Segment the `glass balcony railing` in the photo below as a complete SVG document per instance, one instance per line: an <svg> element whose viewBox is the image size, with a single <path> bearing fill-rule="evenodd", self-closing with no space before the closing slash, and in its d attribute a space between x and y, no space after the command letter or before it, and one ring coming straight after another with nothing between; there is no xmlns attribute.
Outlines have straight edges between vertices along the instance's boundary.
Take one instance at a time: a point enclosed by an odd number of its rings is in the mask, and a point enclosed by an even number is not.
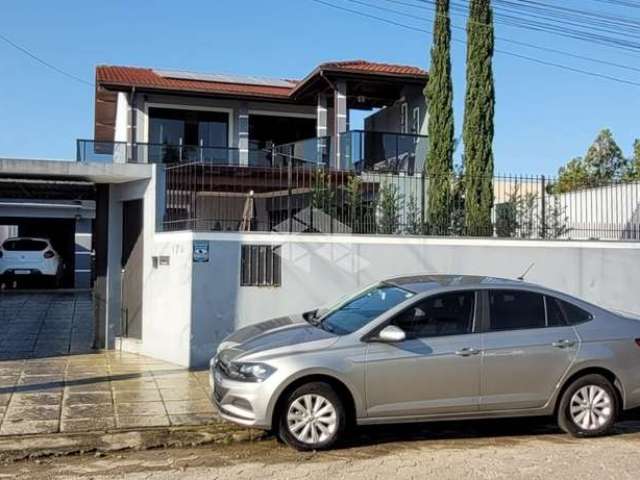
<svg viewBox="0 0 640 480"><path fill-rule="evenodd" d="M344 133L337 137L316 137L281 145L268 149L256 149L242 150L238 148L140 143L132 144L124 142L103 142L91 140L77 140L77 160L81 162L126 163L156 163L163 164L204 163L223 166L279 167L291 164L295 166L322 167L338 170L349 170L388 173L403 173L412 174L422 172L426 157L428 145L427 136L360 130L352 130Z"/></svg>
<svg viewBox="0 0 640 480"><path fill-rule="evenodd" d="M319 166L324 166L328 167L331 163L332 139L328 136L322 137L315 137L277 146L274 149L274 159L273 166L286 165L289 160L293 165L314 167Z"/></svg>
<svg viewBox="0 0 640 480"><path fill-rule="evenodd" d="M229 166L267 166L271 164L271 151L255 150L242 151L238 148L159 144L141 143L132 144L125 142L105 142L90 140L77 140L77 162L123 163L163 163L167 164L199 162Z"/></svg>
<svg viewBox="0 0 640 480"><path fill-rule="evenodd" d="M339 138L341 155L339 168L348 170L395 173L403 172L409 174L423 172L428 146L428 136L360 130L352 130L341 134Z"/></svg>

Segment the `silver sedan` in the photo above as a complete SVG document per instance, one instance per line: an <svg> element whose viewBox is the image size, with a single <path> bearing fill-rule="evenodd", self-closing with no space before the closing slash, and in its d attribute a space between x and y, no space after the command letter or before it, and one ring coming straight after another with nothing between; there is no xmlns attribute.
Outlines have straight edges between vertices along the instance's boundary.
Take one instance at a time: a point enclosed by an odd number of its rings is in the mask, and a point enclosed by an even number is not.
<svg viewBox="0 0 640 480"><path fill-rule="evenodd" d="M279 318L238 330L222 343L210 364L214 400L223 418L247 426L275 431L287 444L302 450L331 448L351 425L507 417L555 415L561 428L574 436L589 437L608 433L621 411L640 406L640 320L603 309L565 294L519 281L476 276L427 275L395 278L374 284L324 311L316 310L297 316Z"/></svg>

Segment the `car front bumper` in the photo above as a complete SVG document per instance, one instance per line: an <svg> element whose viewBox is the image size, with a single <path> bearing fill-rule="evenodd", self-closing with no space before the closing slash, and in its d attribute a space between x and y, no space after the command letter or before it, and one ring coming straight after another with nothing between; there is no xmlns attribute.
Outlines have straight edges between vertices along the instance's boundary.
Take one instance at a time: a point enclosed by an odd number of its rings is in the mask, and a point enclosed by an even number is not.
<svg viewBox="0 0 640 480"><path fill-rule="evenodd" d="M218 410L219 415L224 419L245 426L267 430L271 428L271 416L268 408L270 399L274 392L270 385L269 379L263 382L244 382L232 380L224 377L219 371L212 367L209 372L212 389L211 396L213 402Z"/></svg>

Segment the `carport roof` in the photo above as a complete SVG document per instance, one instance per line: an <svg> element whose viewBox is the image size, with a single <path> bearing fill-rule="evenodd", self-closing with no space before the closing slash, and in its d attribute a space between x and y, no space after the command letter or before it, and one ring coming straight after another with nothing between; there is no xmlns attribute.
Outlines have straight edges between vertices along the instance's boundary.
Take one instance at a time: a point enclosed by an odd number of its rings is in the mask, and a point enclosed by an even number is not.
<svg viewBox="0 0 640 480"><path fill-rule="evenodd" d="M102 163L47 160L38 160L7 158L0 158L0 177L7 178L34 178L46 180L69 180L84 181L102 184L114 184L151 178L153 165L149 164Z"/></svg>
<svg viewBox="0 0 640 480"><path fill-rule="evenodd" d="M46 180L27 178L0 178L0 190L2 198L25 199L62 200L93 200L95 193L95 187L93 183L82 181Z"/></svg>

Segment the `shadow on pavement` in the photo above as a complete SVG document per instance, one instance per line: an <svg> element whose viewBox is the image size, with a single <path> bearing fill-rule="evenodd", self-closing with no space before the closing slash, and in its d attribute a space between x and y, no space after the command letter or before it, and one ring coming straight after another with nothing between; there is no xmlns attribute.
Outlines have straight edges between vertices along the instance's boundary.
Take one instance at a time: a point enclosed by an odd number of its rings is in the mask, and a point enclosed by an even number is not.
<svg viewBox="0 0 640 480"><path fill-rule="evenodd" d="M554 418L548 417L528 417L501 419L434 422L427 423L368 426L357 427L349 437L339 448L350 448L380 445L391 443L401 443L431 440L480 440L485 439L493 444L506 444L515 442L520 437L538 436L542 439L563 442L573 440L570 436L564 433L557 425ZM616 426L613 435L620 435L640 433L640 409L625 412Z"/></svg>

